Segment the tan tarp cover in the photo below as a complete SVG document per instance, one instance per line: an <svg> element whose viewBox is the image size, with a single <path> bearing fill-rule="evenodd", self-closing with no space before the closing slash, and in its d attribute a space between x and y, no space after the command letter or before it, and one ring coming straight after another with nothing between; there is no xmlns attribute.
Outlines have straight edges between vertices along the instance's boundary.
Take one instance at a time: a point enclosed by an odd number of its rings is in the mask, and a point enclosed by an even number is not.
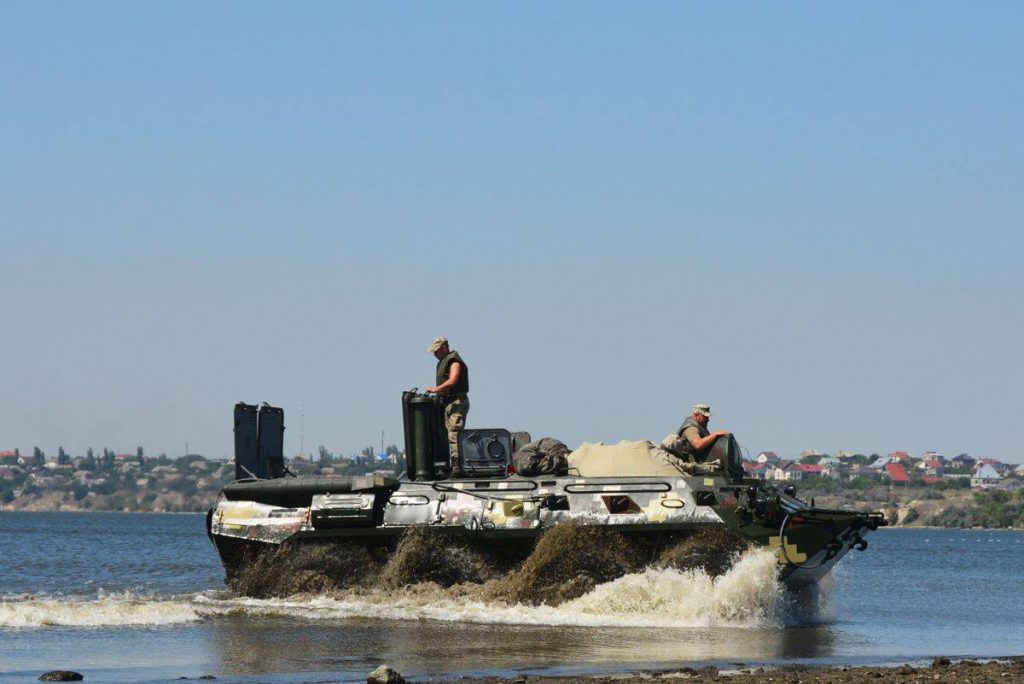
<svg viewBox="0 0 1024 684"><path fill-rule="evenodd" d="M685 465L681 460L666 452L650 441L624 441L612 445L584 443L568 455L569 474L584 477L655 476L677 476L686 474Z"/></svg>

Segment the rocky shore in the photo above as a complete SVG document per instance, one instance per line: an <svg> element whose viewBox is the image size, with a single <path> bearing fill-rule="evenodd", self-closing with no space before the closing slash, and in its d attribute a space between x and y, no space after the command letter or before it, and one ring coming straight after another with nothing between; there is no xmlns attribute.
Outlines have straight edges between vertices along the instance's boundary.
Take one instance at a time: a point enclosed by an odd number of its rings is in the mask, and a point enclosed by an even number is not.
<svg viewBox="0 0 1024 684"><path fill-rule="evenodd" d="M710 666L697 669L687 667L662 670L651 670L615 675L551 676L521 675L513 677L461 677L454 679L429 679L420 681L460 684L575 684L581 682L588 684L649 684L653 682L691 682L695 684L727 683L744 684L764 683L783 684L924 684L930 682L954 682L960 684L1014 684L1024 682L1024 655L979 661L970 659L955 661L945 657L935 658L929 667L908 665L888 666L831 667L800 665L749 668L737 663L736 669L722 669ZM385 664L367 675L368 684L402 684L407 681L399 672ZM39 681L83 681L82 674L71 671L51 671L40 676ZM204 675L198 680L215 680L216 676Z"/></svg>
<svg viewBox="0 0 1024 684"><path fill-rule="evenodd" d="M734 669L720 669L712 667L646 671L620 675L553 677L527 675L509 678L461 678L453 680L434 680L458 682L462 684L574 684L580 682L591 684L649 684L653 682L691 682L695 684L755 683L788 684L924 684L931 682L954 682L958 684L1008 684L1024 683L1024 655L997 659L977 661L968 659L955 661L943 657L937 658L928 666L914 666L907 664L892 667L874 666L844 667L828 667L793 665L774 668L747 668L739 665Z"/></svg>

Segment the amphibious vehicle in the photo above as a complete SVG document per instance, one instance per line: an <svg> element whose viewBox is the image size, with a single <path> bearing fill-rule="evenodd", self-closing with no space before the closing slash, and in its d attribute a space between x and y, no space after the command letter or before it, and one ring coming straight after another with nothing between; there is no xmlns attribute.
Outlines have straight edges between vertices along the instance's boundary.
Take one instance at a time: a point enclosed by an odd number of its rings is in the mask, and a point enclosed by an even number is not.
<svg viewBox="0 0 1024 684"><path fill-rule="evenodd" d="M393 549L404 531L422 526L496 552L526 557L544 530L563 524L604 527L666 545L704 528L726 528L752 543L776 550L780 580L793 589L817 582L851 549L865 550L865 534L887 524L881 513L824 509L797 498L795 489L744 476L739 446L732 436L717 439L706 463L682 463L651 442L623 442L617 445L585 444L570 454L561 470L527 477L512 471L513 453L531 440L528 434L499 429L465 429L459 435L460 458L465 477L447 478L449 450L439 398L413 391L402 394L407 469L399 478L376 476L291 476L283 459L283 410L240 403L235 408L236 481L226 486L207 516L207 530L230 578L261 552L285 544L334 542L340 554L351 544Z"/></svg>

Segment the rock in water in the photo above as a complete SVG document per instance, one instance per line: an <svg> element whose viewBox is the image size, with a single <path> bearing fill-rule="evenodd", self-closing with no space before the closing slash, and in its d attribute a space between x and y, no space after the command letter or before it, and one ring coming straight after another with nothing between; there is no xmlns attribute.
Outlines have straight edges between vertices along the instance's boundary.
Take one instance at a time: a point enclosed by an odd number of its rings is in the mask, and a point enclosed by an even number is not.
<svg viewBox="0 0 1024 684"><path fill-rule="evenodd" d="M381 665L367 676L367 684L403 684L405 681L403 677L391 667L386 665Z"/></svg>
<svg viewBox="0 0 1024 684"><path fill-rule="evenodd" d="M80 672L58 670L56 671L51 671L43 674L39 677L39 681L82 681L84 678Z"/></svg>

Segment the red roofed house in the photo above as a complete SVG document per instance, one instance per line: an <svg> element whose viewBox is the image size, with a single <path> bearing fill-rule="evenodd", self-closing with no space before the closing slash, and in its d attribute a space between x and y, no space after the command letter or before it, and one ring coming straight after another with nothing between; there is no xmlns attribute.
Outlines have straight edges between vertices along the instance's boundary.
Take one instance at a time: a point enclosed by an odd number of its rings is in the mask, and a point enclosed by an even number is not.
<svg viewBox="0 0 1024 684"><path fill-rule="evenodd" d="M902 464L898 463L890 463L885 466L885 475L895 484L909 484L909 478Z"/></svg>
<svg viewBox="0 0 1024 684"><path fill-rule="evenodd" d="M768 477L775 480L795 481L819 477L821 473L822 467L817 465L802 464L796 461L785 461L776 466Z"/></svg>
<svg viewBox="0 0 1024 684"><path fill-rule="evenodd" d="M746 476L761 479L766 479L767 474L771 471L771 467L767 462L757 463L753 463L748 461L744 461L743 466Z"/></svg>
<svg viewBox="0 0 1024 684"><path fill-rule="evenodd" d="M890 454L890 459L895 463L904 463L909 462L910 458L909 452L901 451L895 451Z"/></svg>
<svg viewBox="0 0 1024 684"><path fill-rule="evenodd" d="M802 478L804 480L817 478L821 476L823 470L823 466L816 464L796 464L802 473Z"/></svg>

